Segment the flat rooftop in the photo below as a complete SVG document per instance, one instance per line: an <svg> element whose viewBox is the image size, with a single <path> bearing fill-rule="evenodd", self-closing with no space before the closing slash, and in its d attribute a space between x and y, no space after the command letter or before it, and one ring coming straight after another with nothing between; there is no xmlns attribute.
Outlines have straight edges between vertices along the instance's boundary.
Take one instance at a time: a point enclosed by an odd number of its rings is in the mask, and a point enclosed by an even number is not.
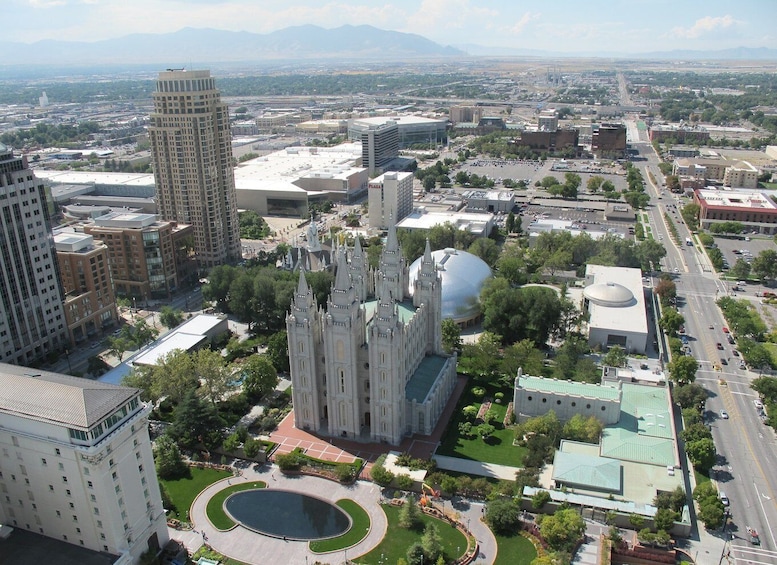
<svg viewBox="0 0 777 565"><path fill-rule="evenodd" d="M235 167L235 182L237 188L246 189L257 183L265 184L275 182L291 183L300 178L324 174L330 176L336 175L340 179L365 169L355 164L361 160L362 152L361 143L345 143L334 147L291 147L249 160Z"/></svg>
<svg viewBox="0 0 777 565"><path fill-rule="evenodd" d="M121 173L105 172L83 171L56 171L35 169L34 173L37 178L53 183L60 184L82 185L86 184L101 185L151 186L155 186L154 174L145 173Z"/></svg>
<svg viewBox="0 0 777 565"><path fill-rule="evenodd" d="M432 212L417 209L397 223L397 228L414 229L430 229L433 227L447 223L451 223L458 229L463 229L475 234L483 234L493 219L493 214L487 213L446 212Z"/></svg>
<svg viewBox="0 0 777 565"><path fill-rule="evenodd" d="M605 285L616 284L629 290L633 296L633 300L630 305L606 306L589 301L589 309L590 315L589 326L593 328L609 329L638 334L648 334L648 324L641 270L634 268L613 267L589 264L586 270L586 278L592 282L586 288L596 285Z"/></svg>
<svg viewBox="0 0 777 565"><path fill-rule="evenodd" d="M118 560L119 556L95 551L15 527L8 539L0 540L0 565L36 565L55 562L59 565L111 565Z"/></svg>
<svg viewBox="0 0 777 565"><path fill-rule="evenodd" d="M694 191L699 200L703 201L707 208L758 211L772 213L777 212L777 205L769 198L768 193L761 191L733 190L698 189Z"/></svg>
<svg viewBox="0 0 777 565"><path fill-rule="evenodd" d="M603 385L566 380L551 379L542 377L521 375L518 378L517 386L526 390L562 395L568 395L606 400L616 400L622 395L619 387L608 384Z"/></svg>

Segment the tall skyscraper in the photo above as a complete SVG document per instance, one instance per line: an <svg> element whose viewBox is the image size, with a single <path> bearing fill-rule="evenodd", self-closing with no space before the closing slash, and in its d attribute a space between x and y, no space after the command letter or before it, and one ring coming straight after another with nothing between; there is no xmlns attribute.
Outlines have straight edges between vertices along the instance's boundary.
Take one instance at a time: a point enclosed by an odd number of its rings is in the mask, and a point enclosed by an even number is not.
<svg viewBox="0 0 777 565"><path fill-rule="evenodd" d="M15 156L10 148L0 143L0 362L28 365L51 353L66 348L69 344L68 331L65 318L61 285L44 185L28 167L25 157Z"/></svg>
<svg viewBox="0 0 777 565"><path fill-rule="evenodd" d="M240 260L241 254L228 110L222 100L209 71L168 70L159 74L156 90L153 94L154 109L148 131L152 149L158 206L162 219L192 225L194 229L195 250L200 268L207 268Z"/></svg>

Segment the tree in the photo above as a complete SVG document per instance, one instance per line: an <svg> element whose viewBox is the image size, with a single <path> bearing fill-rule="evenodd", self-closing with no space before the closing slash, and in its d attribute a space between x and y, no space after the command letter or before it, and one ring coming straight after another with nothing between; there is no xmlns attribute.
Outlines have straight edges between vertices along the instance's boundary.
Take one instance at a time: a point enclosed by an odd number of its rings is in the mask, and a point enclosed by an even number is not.
<svg viewBox="0 0 777 565"><path fill-rule="evenodd" d="M637 260L638 260L643 271L651 271L660 264L661 259L666 256L666 248L660 243L653 239L646 239L638 244L635 249Z"/></svg>
<svg viewBox="0 0 777 565"><path fill-rule="evenodd" d="M183 459L181 453L173 438L167 435L161 435L154 443L154 455L156 471L159 478L167 480L173 480L187 476L190 472Z"/></svg>
<svg viewBox="0 0 777 565"><path fill-rule="evenodd" d="M545 490L537 490L531 499L531 505L534 510L541 510L546 503L550 501L551 497L549 492Z"/></svg>
<svg viewBox="0 0 777 565"><path fill-rule="evenodd" d="M601 185L601 189L607 199L612 199L615 193L616 193L616 189L613 183L609 180L605 180Z"/></svg>
<svg viewBox="0 0 777 565"><path fill-rule="evenodd" d="M382 465L377 465L377 464L372 467L370 471L370 475L373 481L380 486L388 486L394 479L394 474L390 471L386 470Z"/></svg>
<svg viewBox="0 0 777 565"><path fill-rule="evenodd" d="M436 177L429 175L423 178L422 184L425 191L428 192L434 191L436 184Z"/></svg>
<svg viewBox="0 0 777 565"><path fill-rule="evenodd" d="M689 230L694 231L698 230L699 226L699 218L701 207L697 204L686 204L681 210L681 215Z"/></svg>
<svg viewBox="0 0 777 565"><path fill-rule="evenodd" d="M752 270L753 274L762 279L777 279L777 251L767 249L760 252L754 259L752 263Z"/></svg>
<svg viewBox="0 0 777 565"><path fill-rule="evenodd" d="M441 323L441 336L442 346L445 351L450 354L455 352L460 353L462 346L461 329L452 318L444 318Z"/></svg>
<svg viewBox="0 0 777 565"><path fill-rule="evenodd" d="M595 444L598 443L600 437L603 430L603 424L593 416L586 418L580 414L576 414L564 424L561 435L564 439Z"/></svg>
<svg viewBox="0 0 777 565"><path fill-rule="evenodd" d="M724 507L721 501L716 497L713 499L706 499L700 502L698 517L703 523L706 528L712 530L720 528L724 522Z"/></svg>
<svg viewBox="0 0 777 565"><path fill-rule="evenodd" d="M478 238L469 247L468 252L480 258L491 267L493 268L500 254L500 249L494 240L490 238Z"/></svg>
<svg viewBox="0 0 777 565"><path fill-rule="evenodd" d="M661 277L654 288L654 293L659 296L663 306L668 305L670 300L676 298L676 284L668 277Z"/></svg>
<svg viewBox="0 0 777 565"><path fill-rule="evenodd" d="M693 357L687 356L679 356L672 359L668 366L670 377L678 384L682 385L693 382L695 380L696 372L698 369L698 362Z"/></svg>
<svg viewBox="0 0 777 565"><path fill-rule="evenodd" d="M518 528L520 521L520 510L517 504L513 500L501 498L486 503L485 520L489 526L496 534L507 535L514 533Z"/></svg>
<svg viewBox="0 0 777 565"><path fill-rule="evenodd" d="M260 441L248 435L244 441L243 446L243 451L246 457L250 459L255 458L258 454L262 446Z"/></svg>
<svg viewBox="0 0 777 565"><path fill-rule="evenodd" d="M421 512L414 496L410 495L406 499L399 512L398 521L400 527L407 529L417 529L421 523Z"/></svg>
<svg viewBox="0 0 777 565"><path fill-rule="evenodd" d="M548 515L544 516L540 525L540 531L542 536L552 549L559 550L570 551L581 537L585 531L585 522L575 509L559 509L552 515Z"/></svg>
<svg viewBox="0 0 777 565"><path fill-rule="evenodd" d="M212 449L221 445L223 439L221 430L224 424L222 419L218 415L214 407L199 397L194 389L190 389L174 411L174 418L168 432L182 447L193 448L202 443L207 449Z"/></svg>
<svg viewBox="0 0 777 565"><path fill-rule="evenodd" d="M106 338L106 342L109 354L114 356L121 362L125 352L131 349L134 345L133 341L130 338L126 337L120 333L120 335L115 337L111 336ZM123 333L125 329L129 329L126 325L122 330Z"/></svg>
<svg viewBox="0 0 777 565"><path fill-rule="evenodd" d="M659 326L670 336L675 335L684 324L685 320L684 316L675 308L666 308L664 311L659 321Z"/></svg>
<svg viewBox="0 0 777 565"><path fill-rule="evenodd" d="M688 408L699 410L703 409L705 403L708 395L707 391L701 385L694 383L689 383L673 388L673 394L676 401L683 409Z"/></svg>
<svg viewBox="0 0 777 565"><path fill-rule="evenodd" d="M496 334L486 331L481 334L476 343L472 344L465 344L463 347L461 360L463 365L470 371L475 374L485 376L491 376L497 369L499 365L499 351L501 344L501 339Z"/></svg>
<svg viewBox="0 0 777 565"><path fill-rule="evenodd" d="M695 469L706 474L709 469L715 464L716 453L714 443L712 438L705 438L686 443L685 450Z"/></svg>
<svg viewBox="0 0 777 565"><path fill-rule="evenodd" d="M144 319L139 319L132 327L131 331L134 342L138 349L139 348L148 343L154 340L158 337L159 333L156 329L150 327Z"/></svg>
<svg viewBox="0 0 777 565"><path fill-rule="evenodd" d="M504 358L502 362L502 372L509 382L506 384L511 384L516 375L520 367L525 375L540 376L545 373L544 360L544 356L542 352L536 348L534 342L529 339L524 339L513 344L504 350Z"/></svg>
<svg viewBox="0 0 777 565"><path fill-rule="evenodd" d="M674 523L679 517L677 512L670 508L659 508L656 512L654 519L654 525L657 530L662 530L669 531L673 527Z"/></svg>
<svg viewBox="0 0 777 565"><path fill-rule="evenodd" d="M616 345L612 345L609 349L603 360L604 365L614 367L624 367L627 361L627 357L625 352L622 347Z"/></svg>
<svg viewBox="0 0 777 565"><path fill-rule="evenodd" d="M424 565L425 559L424 548L420 542L414 542L408 549L406 554L407 560L408 565Z"/></svg>
<svg viewBox="0 0 777 565"><path fill-rule="evenodd" d="M200 349L191 354L196 380L201 383L201 390L205 396L215 408L217 402L221 401L228 392L236 388L237 384L232 373L231 367L225 365L223 356L217 351L209 349Z"/></svg>
<svg viewBox="0 0 777 565"><path fill-rule="evenodd" d="M279 379L275 368L266 355L252 355L242 364L241 371L243 378L242 382L244 391L247 396L252 399L257 399L264 396L273 390L278 383Z"/></svg>
<svg viewBox="0 0 777 565"><path fill-rule="evenodd" d="M680 432L679 436L684 442L689 443L703 439L711 439L712 437L711 431L701 422L696 423L687 424L685 429Z"/></svg>
<svg viewBox="0 0 777 565"><path fill-rule="evenodd" d="M429 522L426 526L421 540L421 544L423 548L424 553L427 562L435 562L443 553L443 547L440 535L437 526L434 522Z"/></svg>
<svg viewBox="0 0 777 565"><path fill-rule="evenodd" d="M268 340L266 354L277 371L283 373L288 373L290 369L289 362L287 333L284 331L279 331L271 336Z"/></svg>
<svg viewBox="0 0 777 565"><path fill-rule="evenodd" d="M495 431L495 427L488 423L484 423L477 426L478 434L483 440L487 441L490 437Z"/></svg>
<svg viewBox="0 0 777 565"><path fill-rule="evenodd" d="M602 185L605 180L602 176L597 175L593 175L588 179L587 184L587 190L592 193L596 193L602 186Z"/></svg>
<svg viewBox="0 0 777 565"><path fill-rule="evenodd" d="M173 308L168 305L166 305L161 308L159 318L161 324L170 329L179 326L183 321L183 315L181 311Z"/></svg>
<svg viewBox="0 0 777 565"><path fill-rule="evenodd" d="M736 262L729 272L730 275L739 280L743 279L747 279L750 275L751 269L751 265L747 262L740 258Z"/></svg>

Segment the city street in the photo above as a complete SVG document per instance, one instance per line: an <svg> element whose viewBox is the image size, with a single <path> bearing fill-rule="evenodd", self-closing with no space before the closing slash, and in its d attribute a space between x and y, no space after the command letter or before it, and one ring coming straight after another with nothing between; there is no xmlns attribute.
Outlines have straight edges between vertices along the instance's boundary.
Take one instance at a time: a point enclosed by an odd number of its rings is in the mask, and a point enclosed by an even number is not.
<svg viewBox="0 0 777 565"><path fill-rule="evenodd" d="M655 237L661 237L668 252L662 266L665 272L673 273L677 286L678 308L683 315L692 355L700 362L696 380L710 392L705 417L711 428L718 455L718 461L711 475L719 490L725 492L730 504L728 508L730 519L724 533L725 544L718 555L711 554L702 563L719 563L723 560L732 563L777 563L777 478L773 472L777 467L777 446L774 430L761 423L754 405L757 395L749 386L758 373L740 369L722 329L726 324L715 301L727 291L726 285L718 279L702 250L683 244L690 234L678 213L672 217L681 239L675 246L664 223L664 214L675 201L668 193L657 199L661 189L649 183L647 171L652 171L656 179L663 178L657 166L658 159L649 143L632 144L648 164L642 165L653 205L648 212ZM691 546L704 554L712 540L720 547L721 532L710 532L717 537L711 538L703 532L691 539ZM746 527L754 528L760 535L760 546L751 545ZM720 418L721 409L729 413L729 419ZM717 343L723 344L723 350L718 350Z"/></svg>

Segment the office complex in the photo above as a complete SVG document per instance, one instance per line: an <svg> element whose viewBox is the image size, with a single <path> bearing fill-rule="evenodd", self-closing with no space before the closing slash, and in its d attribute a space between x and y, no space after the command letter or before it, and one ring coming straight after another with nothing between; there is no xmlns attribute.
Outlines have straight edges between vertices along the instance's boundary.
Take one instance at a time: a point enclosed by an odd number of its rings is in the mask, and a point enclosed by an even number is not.
<svg viewBox="0 0 777 565"><path fill-rule="evenodd" d="M379 229L387 229L390 225L395 224L413 211L413 173L405 172L387 172L368 183L369 227Z"/></svg>
<svg viewBox="0 0 777 565"><path fill-rule="evenodd" d="M118 320L118 315L108 259L108 248L104 243L94 240L93 236L80 233L61 232L54 235L57 259L61 273L64 298L64 310L71 341L76 344L101 333L105 329L115 325Z"/></svg>
<svg viewBox="0 0 777 565"><path fill-rule="evenodd" d="M199 266L206 269L218 265L238 261L241 254L228 110L222 100L209 71L168 70L159 74L153 98L154 108L148 130L152 151L159 211L162 219L192 225L194 229L194 246Z"/></svg>
<svg viewBox="0 0 777 565"><path fill-rule="evenodd" d="M0 143L0 361L21 364L29 364L49 354L63 349L69 345L68 331L63 308L63 301L46 196L43 185L28 167L26 158L14 156L11 149Z"/></svg>
<svg viewBox="0 0 777 565"><path fill-rule="evenodd" d="M152 406L141 403L139 390L12 365L0 364L0 523L118 557L117 563L136 563L143 552L150 548L157 549L168 541L166 521L156 476L147 419Z"/></svg>
<svg viewBox="0 0 777 565"><path fill-rule="evenodd" d="M349 127L349 135L353 139L362 143L362 166L368 169L370 175L376 175L384 171L386 166L399 156L399 128L396 121L389 120L384 122L378 123L363 121L354 121Z"/></svg>
<svg viewBox="0 0 777 565"><path fill-rule="evenodd" d="M330 436L345 437L398 445L404 437L414 434L431 435L456 384L456 357L444 355L441 345L441 280L428 243L414 283L412 300L409 291L409 273L397 239L396 228L391 226L377 271L371 271L357 238L353 249L338 248L335 280L326 310L319 308L302 270L287 319L287 327L295 426Z"/></svg>
<svg viewBox="0 0 777 565"><path fill-rule="evenodd" d="M119 295L146 300L153 298L167 298L180 286L194 283L196 272L192 246L195 232L191 226L162 221L154 214L112 212L96 218L84 227L84 232L104 242L108 249L109 262L115 290Z"/></svg>

